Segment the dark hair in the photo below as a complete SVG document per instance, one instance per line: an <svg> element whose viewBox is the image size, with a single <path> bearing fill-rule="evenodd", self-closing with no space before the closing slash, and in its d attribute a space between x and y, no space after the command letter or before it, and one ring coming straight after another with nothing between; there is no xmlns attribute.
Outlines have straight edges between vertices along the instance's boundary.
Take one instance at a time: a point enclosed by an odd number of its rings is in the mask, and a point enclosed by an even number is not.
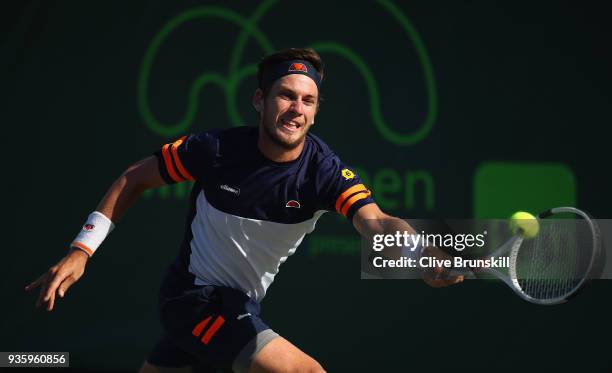
<svg viewBox="0 0 612 373"><path fill-rule="evenodd" d="M279 62L293 60L304 60L309 62L316 70L320 77L322 83L324 76L324 66L320 56L315 50L308 48L289 48L278 51L263 58L258 65L257 75L259 86L263 91L265 97L268 93L269 87L262 87L262 79L265 71Z"/></svg>

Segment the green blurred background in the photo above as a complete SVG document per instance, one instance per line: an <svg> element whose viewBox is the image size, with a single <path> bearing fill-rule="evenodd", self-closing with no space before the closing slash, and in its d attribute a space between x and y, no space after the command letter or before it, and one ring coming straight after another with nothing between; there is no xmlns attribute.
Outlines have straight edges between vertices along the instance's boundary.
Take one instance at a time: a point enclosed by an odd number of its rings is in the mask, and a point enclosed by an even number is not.
<svg viewBox="0 0 612 373"><path fill-rule="evenodd" d="M314 129L348 164L355 166L385 212L408 218L505 218L518 209L535 212L559 205L575 205L600 218L610 218L608 148L610 132L611 30L603 5L597 3L485 1L263 1L107 2L23 1L3 3L0 41L4 159L5 232L10 238L3 254L0 288L4 294L0 313L0 351L70 351L73 368L136 371L161 332L156 307L157 290L165 267L178 252L186 208L187 185L150 192L132 208L88 266L86 274L51 314L34 310L35 295L24 294L23 287L63 256L67 245L111 183L130 163L150 154L162 144L185 133L257 122L250 100L256 84L252 67L269 51L292 46L314 46L326 61L327 75L322 91L324 98ZM328 213L281 271L263 303L263 316L274 329L320 361L329 372L389 372L463 370L477 372L556 371L607 372L612 363L605 338L610 334L610 283L600 280L571 303L554 307L538 307L520 300L500 281L472 281L453 288L433 289L418 281L360 281L359 238L343 218Z"/></svg>

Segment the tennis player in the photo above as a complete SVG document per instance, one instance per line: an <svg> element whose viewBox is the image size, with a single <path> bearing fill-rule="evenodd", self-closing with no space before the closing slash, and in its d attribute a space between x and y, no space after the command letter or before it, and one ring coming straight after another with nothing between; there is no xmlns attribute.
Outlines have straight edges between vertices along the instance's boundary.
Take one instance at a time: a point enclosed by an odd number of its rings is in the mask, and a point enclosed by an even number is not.
<svg viewBox="0 0 612 373"><path fill-rule="evenodd" d="M178 256L168 269L160 291L160 312L164 332L141 368L141 372L213 372L219 369L240 372L324 372L318 362L272 330L260 316L260 303L283 262L296 250L306 234L312 232L319 217L326 211L335 211L346 217L362 236L368 237L386 231L380 221L392 221L397 229L412 230L403 220L388 216L380 210L355 172L338 158L323 141L309 133L319 108L320 88L324 73L320 56L312 49L286 49L265 57L258 66L259 87L255 91L252 104L260 116L259 126L207 131L182 137L130 167L116 180L76 237L67 256L25 289L41 288L37 304L51 311L55 304L84 273L87 262L132 203L147 189L188 181L193 182L184 237ZM432 286L445 286L462 281L462 277L450 278L425 275L424 280Z"/></svg>

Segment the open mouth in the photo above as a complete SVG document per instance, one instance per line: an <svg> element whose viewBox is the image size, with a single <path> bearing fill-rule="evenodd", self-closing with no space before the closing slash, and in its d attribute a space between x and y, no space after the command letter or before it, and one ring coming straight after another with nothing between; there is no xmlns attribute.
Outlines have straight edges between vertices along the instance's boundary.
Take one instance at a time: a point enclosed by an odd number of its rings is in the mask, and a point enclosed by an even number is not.
<svg viewBox="0 0 612 373"><path fill-rule="evenodd" d="M281 124L282 124L281 128L287 132L292 133L297 132L300 128L302 125L296 122L297 121L281 119Z"/></svg>

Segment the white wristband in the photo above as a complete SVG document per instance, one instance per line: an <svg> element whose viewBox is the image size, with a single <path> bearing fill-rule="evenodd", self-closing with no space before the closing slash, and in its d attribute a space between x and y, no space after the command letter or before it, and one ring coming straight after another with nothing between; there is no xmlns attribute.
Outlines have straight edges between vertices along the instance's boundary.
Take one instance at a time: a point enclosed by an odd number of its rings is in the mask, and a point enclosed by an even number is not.
<svg viewBox="0 0 612 373"><path fill-rule="evenodd" d="M114 228L112 221L103 214L97 211L95 211L89 215L87 220L82 229L70 245L71 248L77 248L83 250L91 257L97 249L102 243L107 236Z"/></svg>

